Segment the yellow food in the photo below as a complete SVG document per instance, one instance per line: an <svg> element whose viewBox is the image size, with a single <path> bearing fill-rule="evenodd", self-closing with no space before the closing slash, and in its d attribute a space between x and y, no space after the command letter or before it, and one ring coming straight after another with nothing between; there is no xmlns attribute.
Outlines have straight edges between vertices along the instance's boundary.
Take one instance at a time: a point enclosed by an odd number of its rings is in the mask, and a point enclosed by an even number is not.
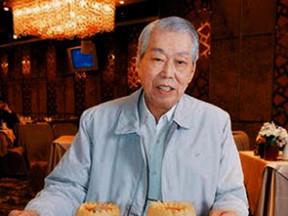
<svg viewBox="0 0 288 216"><path fill-rule="evenodd" d="M157 202L155 201L150 204L148 209L147 216L196 216L195 210L193 205L191 203L185 202Z"/></svg>
<svg viewBox="0 0 288 216"><path fill-rule="evenodd" d="M76 213L76 216L120 216L120 210L116 204L108 203L92 202L90 203L83 203L78 209Z"/></svg>

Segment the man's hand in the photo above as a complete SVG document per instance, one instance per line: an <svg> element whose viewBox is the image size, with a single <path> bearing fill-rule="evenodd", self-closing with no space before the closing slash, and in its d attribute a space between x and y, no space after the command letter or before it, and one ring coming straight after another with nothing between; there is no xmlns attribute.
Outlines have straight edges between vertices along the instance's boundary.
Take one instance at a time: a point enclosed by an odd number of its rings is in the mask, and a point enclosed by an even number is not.
<svg viewBox="0 0 288 216"><path fill-rule="evenodd" d="M209 216L237 216L237 214L233 211L229 210L231 211L227 210L212 210L209 214Z"/></svg>
<svg viewBox="0 0 288 216"><path fill-rule="evenodd" d="M8 216L40 216L37 212L28 210L21 211L15 210L14 210L10 212Z"/></svg>

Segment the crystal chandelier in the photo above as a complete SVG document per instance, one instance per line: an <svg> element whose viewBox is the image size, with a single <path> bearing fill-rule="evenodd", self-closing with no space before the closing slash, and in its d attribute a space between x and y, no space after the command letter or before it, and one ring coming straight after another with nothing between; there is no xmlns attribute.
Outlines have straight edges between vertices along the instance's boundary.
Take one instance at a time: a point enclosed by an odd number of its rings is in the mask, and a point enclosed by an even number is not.
<svg viewBox="0 0 288 216"><path fill-rule="evenodd" d="M84 38L92 36L98 33L111 31L114 29L115 9L115 0L14 0L12 2L14 33L17 36L36 36L45 39L63 39Z"/></svg>

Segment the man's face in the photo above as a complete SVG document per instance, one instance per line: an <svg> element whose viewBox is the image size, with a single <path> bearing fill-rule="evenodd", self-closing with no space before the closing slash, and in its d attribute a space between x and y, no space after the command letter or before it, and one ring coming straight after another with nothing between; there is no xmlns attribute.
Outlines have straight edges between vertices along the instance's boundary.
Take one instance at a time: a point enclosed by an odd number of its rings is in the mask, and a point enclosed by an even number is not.
<svg viewBox="0 0 288 216"><path fill-rule="evenodd" d="M149 45L139 65L139 75L145 94L146 103L152 113L164 113L177 103L185 91L189 83L192 79L195 71L195 65L192 61L192 50L193 42L188 33L178 32L158 32L160 31L152 33Z"/></svg>

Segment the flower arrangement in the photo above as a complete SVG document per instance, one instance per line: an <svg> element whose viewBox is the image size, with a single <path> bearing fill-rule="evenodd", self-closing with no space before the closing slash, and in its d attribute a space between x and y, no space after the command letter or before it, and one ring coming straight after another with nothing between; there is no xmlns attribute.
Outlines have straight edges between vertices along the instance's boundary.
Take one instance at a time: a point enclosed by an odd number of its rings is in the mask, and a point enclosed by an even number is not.
<svg viewBox="0 0 288 216"><path fill-rule="evenodd" d="M257 136L256 140L257 144L260 144L267 143L267 141L274 142L276 142L279 147L282 147L288 144L288 134L286 129L280 126L275 125L275 123L273 122L265 122L262 126Z"/></svg>

